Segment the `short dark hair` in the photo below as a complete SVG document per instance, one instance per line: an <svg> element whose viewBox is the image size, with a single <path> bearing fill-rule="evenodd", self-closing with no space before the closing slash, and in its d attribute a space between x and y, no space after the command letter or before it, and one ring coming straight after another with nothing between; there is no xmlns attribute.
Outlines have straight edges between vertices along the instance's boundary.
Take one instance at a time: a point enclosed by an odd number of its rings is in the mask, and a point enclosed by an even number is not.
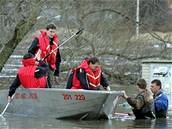
<svg viewBox="0 0 172 129"><path fill-rule="evenodd" d="M23 56L23 60L24 59L34 58L34 55L31 53L27 53Z"/></svg>
<svg viewBox="0 0 172 129"><path fill-rule="evenodd" d="M88 60L88 64L93 63L91 64L99 63L99 59L96 57L90 57Z"/></svg>
<svg viewBox="0 0 172 129"><path fill-rule="evenodd" d="M146 89L147 84L145 80L146 79L140 79L138 80L137 80L136 84L139 88L144 89Z"/></svg>
<svg viewBox="0 0 172 129"><path fill-rule="evenodd" d="M50 25L49 23L46 27L46 30L52 29L56 29L56 25L52 23Z"/></svg>
<svg viewBox="0 0 172 129"><path fill-rule="evenodd" d="M151 83L151 84L155 83L156 85L160 87L161 90L162 85L160 80L156 79L154 79Z"/></svg>

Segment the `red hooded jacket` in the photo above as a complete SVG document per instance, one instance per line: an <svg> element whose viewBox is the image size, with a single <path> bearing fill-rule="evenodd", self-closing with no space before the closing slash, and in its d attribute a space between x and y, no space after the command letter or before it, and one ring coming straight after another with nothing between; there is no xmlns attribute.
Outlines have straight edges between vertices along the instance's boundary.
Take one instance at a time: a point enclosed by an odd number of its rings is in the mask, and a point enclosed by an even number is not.
<svg viewBox="0 0 172 129"><path fill-rule="evenodd" d="M23 87L28 88L45 88L46 86L46 77L36 78L34 76L35 71L37 67L35 64L35 60L34 58L30 58L28 59L23 59L22 62L24 66L24 67L19 68L18 73L19 78L21 83Z"/></svg>

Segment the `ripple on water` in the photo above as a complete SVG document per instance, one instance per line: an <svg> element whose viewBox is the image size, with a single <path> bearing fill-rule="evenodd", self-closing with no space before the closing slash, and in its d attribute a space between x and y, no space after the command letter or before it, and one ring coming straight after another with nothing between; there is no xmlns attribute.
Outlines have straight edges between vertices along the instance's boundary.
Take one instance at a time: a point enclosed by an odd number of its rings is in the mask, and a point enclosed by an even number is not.
<svg viewBox="0 0 172 129"><path fill-rule="evenodd" d="M103 120L95 120L85 121L77 120L64 120L48 119L44 118L40 119L23 117L19 117L10 115L6 116L5 115L5 119L1 119L0 117L0 129L139 129L137 128L141 129L145 128L146 129L153 129L151 128L160 129L168 129L172 128L172 119L170 116L168 119L148 120L139 120L127 119L123 119Z"/></svg>

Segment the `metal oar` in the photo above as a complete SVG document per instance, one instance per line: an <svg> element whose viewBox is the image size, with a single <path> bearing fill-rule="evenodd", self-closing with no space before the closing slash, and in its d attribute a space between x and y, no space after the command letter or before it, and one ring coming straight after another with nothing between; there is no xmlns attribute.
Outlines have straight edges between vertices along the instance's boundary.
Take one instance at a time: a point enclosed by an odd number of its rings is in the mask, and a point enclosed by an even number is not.
<svg viewBox="0 0 172 129"><path fill-rule="evenodd" d="M11 102L14 98L15 94L12 95L14 96L12 96L10 101L8 101L8 102L2 113L1 112L0 117L4 117L3 116L9 106Z"/></svg>

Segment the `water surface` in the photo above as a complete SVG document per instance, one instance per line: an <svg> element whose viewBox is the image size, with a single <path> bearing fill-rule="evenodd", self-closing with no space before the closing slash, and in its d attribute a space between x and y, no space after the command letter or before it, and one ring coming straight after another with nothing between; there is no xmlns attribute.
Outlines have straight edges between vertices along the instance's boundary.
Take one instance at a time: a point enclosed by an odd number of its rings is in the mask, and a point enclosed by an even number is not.
<svg viewBox="0 0 172 129"><path fill-rule="evenodd" d="M44 118L40 119L21 117L14 116L10 115L9 115L2 119L1 117L0 122L0 129L144 129L142 128L151 129L153 128L158 129L168 129L172 128L172 119L170 118L169 118L166 120L160 120L162 119L156 120L135 120L129 119L127 120L123 119L103 120L92 120L88 121L74 120L64 120L48 119Z"/></svg>

